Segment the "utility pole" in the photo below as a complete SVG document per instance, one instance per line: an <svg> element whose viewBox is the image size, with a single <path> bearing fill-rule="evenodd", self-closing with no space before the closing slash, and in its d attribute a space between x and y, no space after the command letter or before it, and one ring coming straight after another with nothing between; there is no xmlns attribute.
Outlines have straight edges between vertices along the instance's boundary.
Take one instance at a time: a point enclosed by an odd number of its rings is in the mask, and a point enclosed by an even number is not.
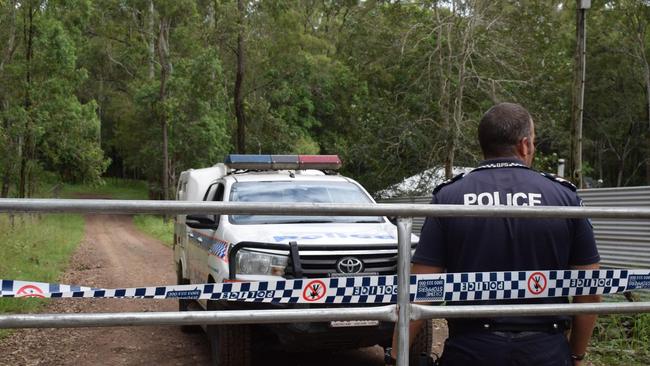
<svg viewBox="0 0 650 366"><path fill-rule="evenodd" d="M577 4L576 15L576 49L574 69L574 85L572 103L572 129L571 134L572 140L571 144L572 174L572 178L579 188L583 188L582 155L582 140L584 101L584 93L586 69L586 10L591 7L591 0L576 0Z"/></svg>

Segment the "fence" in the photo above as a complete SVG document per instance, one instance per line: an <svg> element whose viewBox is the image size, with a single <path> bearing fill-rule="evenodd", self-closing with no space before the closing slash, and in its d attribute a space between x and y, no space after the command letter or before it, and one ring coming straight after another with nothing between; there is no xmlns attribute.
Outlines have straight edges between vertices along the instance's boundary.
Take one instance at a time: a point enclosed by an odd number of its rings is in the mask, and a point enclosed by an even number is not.
<svg viewBox="0 0 650 366"><path fill-rule="evenodd" d="M612 220L608 218L592 218L594 233L601 257L601 266L615 268L650 268L650 226L646 221L635 219ZM604 188L578 190L585 205L589 207L640 207L650 208L650 186L642 187ZM380 201L386 203L403 203L428 204L431 200L430 196L424 197L409 197L388 199ZM419 233L424 221L424 217L413 217L413 231Z"/></svg>
<svg viewBox="0 0 650 366"><path fill-rule="evenodd" d="M440 318L539 315L602 314L650 312L650 302L615 304L572 304L473 306L429 306L410 304L408 290L410 271L410 236L413 217L437 216L444 217L532 217L555 218L588 218L650 220L650 208L564 207L517 207L495 206L486 207L449 205L377 204L360 205L352 204L271 204L214 202L144 201L103 200L0 199L0 212L37 212L112 213L179 214L202 213L237 214L369 216L382 215L398 217L398 300L396 305L363 308L301 309L204 312L122 313L88 314L28 314L0 315L0 328L61 327L215 324L276 323L341 320L370 320L397 321L398 339L398 365L404 366L408 364L409 320Z"/></svg>
<svg viewBox="0 0 650 366"><path fill-rule="evenodd" d="M592 222L594 227L594 232L604 266L632 268L650 268L650 226L647 221L637 220L618 220L614 221L606 218L593 218ZM586 206L613 207L650 207L650 186L642 187L584 189L579 192Z"/></svg>

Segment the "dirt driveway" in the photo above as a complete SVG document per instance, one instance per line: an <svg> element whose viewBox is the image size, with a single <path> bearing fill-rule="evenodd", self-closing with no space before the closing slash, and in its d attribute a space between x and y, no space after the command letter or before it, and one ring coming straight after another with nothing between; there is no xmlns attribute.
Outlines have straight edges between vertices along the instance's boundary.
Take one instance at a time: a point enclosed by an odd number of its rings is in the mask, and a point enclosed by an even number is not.
<svg viewBox="0 0 650 366"><path fill-rule="evenodd" d="M209 345L204 333L188 334L182 333L178 327L166 326L162 327L128 327L49 329L30 329L20 330L0 342L0 365L209 365ZM72 259L68 270L62 278L62 283L86 285L100 287L133 287L176 283L171 249L138 231L132 224L131 216L123 215L87 215L85 237ZM44 312L59 313L100 312L145 312L177 310L177 302L172 300L92 299L55 299ZM326 357L321 354L275 354L265 357L265 365L333 365L378 366L383 364L382 350L379 346L360 350L328 353Z"/></svg>

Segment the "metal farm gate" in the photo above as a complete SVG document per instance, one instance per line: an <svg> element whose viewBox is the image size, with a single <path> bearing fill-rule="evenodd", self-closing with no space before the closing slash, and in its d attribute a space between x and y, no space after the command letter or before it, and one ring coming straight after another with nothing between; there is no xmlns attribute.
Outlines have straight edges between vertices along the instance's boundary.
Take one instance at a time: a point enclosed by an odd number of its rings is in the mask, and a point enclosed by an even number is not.
<svg viewBox="0 0 650 366"><path fill-rule="evenodd" d="M121 213L168 214L212 213L227 214L308 215L375 216L397 216L398 246L397 298L395 303L374 307L344 307L303 309L204 311L194 312L102 313L31 314L0 314L0 328L95 327L156 325L285 323L293 322L343 320L379 320L396 322L398 337L398 365L407 366L409 358L409 320L445 318L458 318L504 316L527 316L631 313L650 312L650 302L499 305L457 305L435 306L412 303L409 296L412 217L438 216L443 217L489 217L600 218L604 221L624 219L639 223L650 220L650 207L536 207L388 204L281 204L171 201L80 200L48 199L0 199L0 212L18 213L25 212ZM650 288L650 275L642 273L643 286L633 288ZM422 220L418 219L416 224L419 229ZM418 202L425 203L429 198L423 198Z"/></svg>

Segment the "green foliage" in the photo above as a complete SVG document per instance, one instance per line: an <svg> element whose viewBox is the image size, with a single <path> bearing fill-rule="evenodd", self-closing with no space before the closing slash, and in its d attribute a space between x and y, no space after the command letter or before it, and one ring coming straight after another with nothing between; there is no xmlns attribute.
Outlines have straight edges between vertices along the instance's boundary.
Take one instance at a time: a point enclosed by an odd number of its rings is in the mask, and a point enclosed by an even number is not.
<svg viewBox="0 0 650 366"><path fill-rule="evenodd" d="M102 197L114 199L135 200L147 200L147 186L146 182L138 180L121 179L115 178L106 178L99 182L91 184L65 184L56 190L61 198L97 197Z"/></svg>
<svg viewBox="0 0 650 366"><path fill-rule="evenodd" d="M0 89L0 117L4 133L0 134L3 144L3 153L0 157L3 179L3 191L13 184L29 185L28 192L33 192L42 169L57 172L63 181L97 181L109 163L99 145L100 121L96 113L97 105L92 99L83 101L75 94L88 75L86 70L77 66L77 43L85 17L81 13L89 2L69 2L57 1L44 3L31 1L14 4L7 2L1 3L2 11L12 15L1 19L6 32L2 36L7 42L1 51L3 67L0 71L0 82L13 86ZM58 17L65 13L63 19ZM68 13L72 9L77 11Z"/></svg>
<svg viewBox="0 0 650 366"><path fill-rule="evenodd" d="M62 0L48 1L0 2L0 175L3 191L17 192L22 177L35 187L40 172L53 171L67 182L96 181L107 168L111 176L145 178L154 197L160 196L163 161L163 125L168 132L169 178L173 184L181 170L212 165L234 150L236 123L233 96L237 67L237 41L241 34L244 60L243 93L248 153L335 153L344 157L343 173L354 177L374 192L417 172L447 163L473 167L481 158L476 139L476 127L481 115L495 102L516 101L530 109L536 123L540 168L556 171L556 158L569 159L575 32L575 3L563 1L512 1L464 0L416 2L342 1L245 1L241 23L236 1L185 0L181 1ZM650 176L650 122L646 74L650 57L649 5L635 0L595 2L588 12L587 72L584 135L584 165L593 179L603 179L605 186L646 184ZM33 23L29 23L28 9L33 10ZM26 51L31 43L33 51L29 60ZM27 38L33 24L33 43Z"/></svg>

